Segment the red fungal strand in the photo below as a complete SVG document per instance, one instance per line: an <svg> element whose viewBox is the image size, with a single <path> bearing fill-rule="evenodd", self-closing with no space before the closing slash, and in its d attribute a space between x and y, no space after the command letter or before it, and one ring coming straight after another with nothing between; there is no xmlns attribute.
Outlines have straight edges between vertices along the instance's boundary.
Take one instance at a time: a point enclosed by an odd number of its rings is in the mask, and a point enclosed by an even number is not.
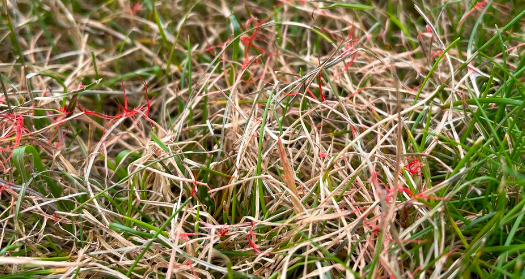
<svg viewBox="0 0 525 279"><path fill-rule="evenodd" d="M81 111L88 115L92 115L102 119L111 120L111 121L123 118L132 117L139 113L143 113L147 118L151 108L151 106L148 94L148 88L146 83L142 77L136 76L140 79L144 86L145 92L146 104L137 107L133 109L128 109L128 104L126 91L123 83L121 83L123 90L124 105L119 107L123 110L122 113L112 116L98 113L94 111L91 111L80 108Z"/></svg>
<svg viewBox="0 0 525 279"><path fill-rule="evenodd" d="M12 152L4 162L8 161L12 157L12 153L14 149L20 146L21 139L25 135L29 135L32 133L24 126L23 119L23 115L19 114L15 114L7 113L4 117L0 117L0 122L3 124L0 124L0 141L6 140L7 141L11 140L8 138L14 137L15 139L14 144L10 146L7 146L0 148L0 151L7 151ZM0 164L4 164L1 161Z"/></svg>
<svg viewBox="0 0 525 279"><path fill-rule="evenodd" d="M137 1L131 9L130 11L132 12L130 13L134 15L141 7L140 1Z"/></svg>
<svg viewBox="0 0 525 279"><path fill-rule="evenodd" d="M58 109L58 110L61 114L65 114L67 110L67 105L64 105L64 106Z"/></svg>
<svg viewBox="0 0 525 279"><path fill-rule="evenodd" d="M375 171L374 170L371 174L371 176L369 180L373 183L375 184L379 184L379 176L378 178L379 173ZM352 126L351 126L352 128L354 127Z"/></svg>
<svg viewBox="0 0 525 279"><path fill-rule="evenodd" d="M481 2L476 3L475 8L479 8L477 9L484 7L487 3L487 1L485 0L483 1L479 1Z"/></svg>
<svg viewBox="0 0 525 279"><path fill-rule="evenodd" d="M432 30L430 26L430 24L429 26L427 23L426 28L428 34L432 34Z"/></svg>
<svg viewBox="0 0 525 279"><path fill-rule="evenodd" d="M346 65L341 73L336 76L336 78L338 77L347 71L353 64L355 60L357 53L354 53L350 59L350 60Z"/></svg>
<svg viewBox="0 0 525 279"><path fill-rule="evenodd" d="M262 252L257 246L254 241L256 238L254 233L253 230L254 225L252 221L251 226L251 227L247 235L246 236L250 246L253 249L258 253L262 253Z"/></svg>
<svg viewBox="0 0 525 279"><path fill-rule="evenodd" d="M133 109L128 109L127 95L125 89L124 85L121 81L121 84L123 89L124 107L122 107L123 111L120 115L117 115L112 118L114 119L118 119L128 117L132 117L136 114L144 111L144 105L142 105ZM150 106L148 97L147 97L146 98L147 102L147 107L144 113L146 116L149 111ZM146 97L147 96L147 90L146 91ZM142 79L140 80L144 83Z"/></svg>
<svg viewBox="0 0 525 279"><path fill-rule="evenodd" d="M365 87L360 88L353 93L348 96L347 99L352 97L356 95L362 91L369 88L367 87L369 86L363 86Z"/></svg>
<svg viewBox="0 0 525 279"><path fill-rule="evenodd" d="M403 193L405 193L411 197L415 197L414 196L410 189L409 189L405 187L399 187L398 190L398 192ZM389 202L394 195L394 189L389 189L388 192L386 199L386 202Z"/></svg>
<svg viewBox="0 0 525 279"><path fill-rule="evenodd" d="M250 237L250 236L247 235L247 239L251 248L253 249L258 253L262 253L262 251L258 249L257 245L254 242Z"/></svg>
<svg viewBox="0 0 525 279"><path fill-rule="evenodd" d="M322 102L325 102L326 100L323 92L322 85L322 77L321 79L322 70L321 70L318 75L318 82L320 94Z"/></svg>
<svg viewBox="0 0 525 279"><path fill-rule="evenodd" d="M226 224L224 225L223 225L219 231L219 236L222 237L226 236L226 234L227 234L229 230L229 226Z"/></svg>
<svg viewBox="0 0 525 279"><path fill-rule="evenodd" d="M428 200L428 199L441 200L451 200L448 198L437 197L424 195L421 193L419 193L415 195L413 193L411 190L405 187L399 187L398 190L398 192L402 193L406 193L409 197L414 198L418 198ZM386 200L388 203L393 196L393 194L394 190L392 189L390 189L387 196Z"/></svg>
<svg viewBox="0 0 525 279"><path fill-rule="evenodd" d="M358 136L358 132L356 128L354 126L350 126L352 131L352 135L353 137L357 137Z"/></svg>
<svg viewBox="0 0 525 279"><path fill-rule="evenodd" d="M323 71L322 67L319 71L318 76L317 74L318 79L318 83L320 95L322 102L325 102L326 100L324 96L324 95L322 87L322 79L321 74L322 76L322 69ZM321 65L320 56L319 58L318 56L318 61L320 67Z"/></svg>
<svg viewBox="0 0 525 279"><path fill-rule="evenodd" d="M488 1L484 0L475 4L473 8L466 13L465 14L461 19L459 23L460 27L464 22L470 15L476 11L478 11L482 9L487 3L487 2Z"/></svg>
<svg viewBox="0 0 525 279"><path fill-rule="evenodd" d="M230 40L228 40L224 42L217 45L215 45L211 46L207 48L202 52L208 52L213 55L215 56L216 54L212 51L215 49L225 47L223 46L230 42ZM210 45L209 42L208 45Z"/></svg>
<svg viewBox="0 0 525 279"><path fill-rule="evenodd" d="M294 96L300 93L297 92L295 93L290 93L282 92L284 95L289 96Z"/></svg>
<svg viewBox="0 0 525 279"><path fill-rule="evenodd" d="M195 180L191 183L193 183L193 186L191 191L190 196L193 197L197 189L197 183Z"/></svg>
<svg viewBox="0 0 525 279"><path fill-rule="evenodd" d="M97 117L102 119L109 120L113 119L113 117L103 114L98 113L94 111L86 110L85 110L81 108L79 109L85 113L85 114L89 115L93 115Z"/></svg>
<svg viewBox="0 0 525 279"><path fill-rule="evenodd" d="M195 180L192 181L193 186L191 192L190 191L190 195L192 198L197 190L198 186L198 185L203 186L204 186L210 191L212 190L210 186L204 183L199 183ZM215 202L214 196L212 194L212 198Z"/></svg>
<svg viewBox="0 0 525 279"><path fill-rule="evenodd" d="M314 93L309 89L307 89L307 91L311 96L313 98L316 100L318 100Z"/></svg>
<svg viewBox="0 0 525 279"><path fill-rule="evenodd" d="M253 41L258 32L258 28L257 19L253 18L251 18L246 22L245 27L248 28L250 23L255 21L256 27L253 32L251 36L245 35L241 36L240 40L246 47L244 56L245 60L248 58L248 53Z"/></svg>
<svg viewBox="0 0 525 279"><path fill-rule="evenodd" d="M405 187L399 187L399 192L404 193L405 193L411 197L413 197L414 196L410 189L409 189Z"/></svg>
<svg viewBox="0 0 525 279"><path fill-rule="evenodd" d="M253 42L255 40L259 30L259 28L262 24L263 23L258 23L258 19L251 17L245 24L245 28L248 29L250 24L255 22L255 28L251 36L247 35L246 34L240 37L241 42L245 45L245 49L243 65L243 69L249 65L251 61L248 56L249 56L249 50L252 46L258 50L264 53L269 54L266 50L255 45Z"/></svg>
<svg viewBox="0 0 525 279"><path fill-rule="evenodd" d="M443 54L443 50L441 49L437 51L432 54L432 58L439 56L442 54Z"/></svg>
<svg viewBox="0 0 525 279"><path fill-rule="evenodd" d="M5 187L9 184L5 183L7 184L3 184L0 188L0 198L1 196L3 191L6 190L7 187Z"/></svg>
<svg viewBox="0 0 525 279"><path fill-rule="evenodd" d="M352 51L354 50L354 46L356 41L358 41L358 39L353 39L353 33L354 27L352 26L347 39L349 42L346 44L345 49L346 54L344 55L347 55ZM338 74L334 77L336 78L340 76L346 72L353 64L357 56L357 52L353 54L352 53L350 60L346 65L341 73Z"/></svg>
<svg viewBox="0 0 525 279"><path fill-rule="evenodd" d="M425 165L417 158L413 158L415 159L410 160L408 164L405 166L405 170L412 175L416 175L420 176L421 174L421 168ZM410 156L409 159L411 158Z"/></svg>
<svg viewBox="0 0 525 279"><path fill-rule="evenodd" d="M144 87L145 93L146 103L146 107L145 116L148 117L149 112L151 108L150 102L148 94L148 89L147 84L143 78L137 75L137 76L141 81Z"/></svg>
<svg viewBox="0 0 525 279"><path fill-rule="evenodd" d="M324 33L328 34L334 41L338 39L337 38L333 33L326 29L321 27L320 30L321 31Z"/></svg>

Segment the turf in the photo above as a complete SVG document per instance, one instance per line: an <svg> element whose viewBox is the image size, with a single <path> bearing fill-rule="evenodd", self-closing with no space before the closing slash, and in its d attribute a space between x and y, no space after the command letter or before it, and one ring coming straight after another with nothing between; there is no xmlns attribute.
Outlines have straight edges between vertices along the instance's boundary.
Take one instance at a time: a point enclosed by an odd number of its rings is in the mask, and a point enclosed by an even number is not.
<svg viewBox="0 0 525 279"><path fill-rule="evenodd" d="M525 209L525 122L524 47L525 1L497 1L317 1L295 0L267 1L142 1L2 0L0 32L0 278L492 278L525 278Z"/></svg>

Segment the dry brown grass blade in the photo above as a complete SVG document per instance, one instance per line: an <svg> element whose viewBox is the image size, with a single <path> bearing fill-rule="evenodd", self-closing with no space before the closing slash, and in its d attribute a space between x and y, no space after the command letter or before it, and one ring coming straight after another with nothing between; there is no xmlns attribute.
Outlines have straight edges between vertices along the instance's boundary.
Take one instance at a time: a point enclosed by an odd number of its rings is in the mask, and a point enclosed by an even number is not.
<svg viewBox="0 0 525 279"><path fill-rule="evenodd" d="M28 257L0 257L0 264L5 264L28 265L46 266L53 267L75 267L82 266L86 265L84 263L76 262L53 261L45 261L34 258Z"/></svg>
<svg viewBox="0 0 525 279"><path fill-rule="evenodd" d="M293 171L290 164L280 137L279 137L277 141L278 151L284 171L283 179L286 185L292 194L291 199L294 206L294 211L299 214L306 211L301 203L299 198L299 194L295 184Z"/></svg>
<svg viewBox="0 0 525 279"><path fill-rule="evenodd" d="M522 215L512 213L498 221L493 211L521 210L520 178L512 179L510 171L518 174L525 160L519 127L523 127L519 75L524 62L520 55L519 28L509 28L515 23L523 23L525 12L516 13L516 4L489 1L452 1L445 9L432 1L336 1L242 1L242 6L229 1L75 1L1 1L0 10L10 18L0 17L3 28L0 35L0 127L0 278L254 278L452 278L459 276L474 278L488 274L497 279L513 272L513 254L496 247L523 243L524 236L519 233ZM15 148L30 145L36 149L44 167L35 167L35 154L13 154ZM52 179L63 190L59 196L50 192L45 178ZM483 252L478 261L468 262L467 256L476 250ZM503 178L507 194L492 191ZM13 207L20 196L23 201L15 221ZM481 104L462 102L472 94ZM476 236L488 224L493 226L482 235ZM477 50L492 35L491 42Z"/></svg>

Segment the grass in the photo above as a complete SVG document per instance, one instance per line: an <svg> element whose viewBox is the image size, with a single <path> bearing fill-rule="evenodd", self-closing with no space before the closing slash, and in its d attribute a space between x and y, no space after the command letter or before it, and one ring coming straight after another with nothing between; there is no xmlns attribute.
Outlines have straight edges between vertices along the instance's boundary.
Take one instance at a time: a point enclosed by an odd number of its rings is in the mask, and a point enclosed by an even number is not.
<svg viewBox="0 0 525 279"><path fill-rule="evenodd" d="M521 278L525 276L524 188L525 184L524 44L525 8L523 1L306 1L300 0L266 1L2 1L0 26L0 278L471 278Z"/></svg>

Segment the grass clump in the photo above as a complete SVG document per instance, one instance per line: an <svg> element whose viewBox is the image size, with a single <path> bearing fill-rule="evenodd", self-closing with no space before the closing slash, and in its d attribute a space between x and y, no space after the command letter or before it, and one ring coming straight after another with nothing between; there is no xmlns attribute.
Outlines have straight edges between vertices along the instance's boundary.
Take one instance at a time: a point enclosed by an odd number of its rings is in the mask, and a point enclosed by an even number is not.
<svg viewBox="0 0 525 279"><path fill-rule="evenodd" d="M2 1L0 37L0 226L0 278L494 278L520 278L524 276L523 263L525 247L524 214L524 78L523 34L525 6L521 1L359 1L352 2L314 1L26 1Z"/></svg>

